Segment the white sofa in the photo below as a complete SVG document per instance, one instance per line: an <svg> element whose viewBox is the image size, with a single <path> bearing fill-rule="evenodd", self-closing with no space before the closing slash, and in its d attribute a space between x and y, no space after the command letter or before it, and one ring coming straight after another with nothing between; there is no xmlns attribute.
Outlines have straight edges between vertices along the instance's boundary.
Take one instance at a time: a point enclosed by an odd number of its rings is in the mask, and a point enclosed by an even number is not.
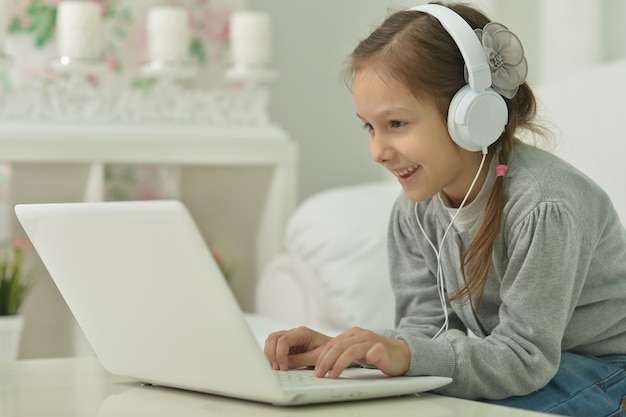
<svg viewBox="0 0 626 417"><path fill-rule="evenodd" d="M258 283L256 294L256 310L261 316L294 326L300 324L331 332L337 332L355 325L373 329L393 326L393 300L388 281L387 264L385 251L387 222L390 209L401 188L394 183L381 182L333 189L318 194L303 202L290 219L285 238L285 251L268 264ZM626 132L621 124L626 115L623 99L626 95L626 61L620 61L585 71L555 83L537 88L541 115L551 122L556 142L555 152L578 167L602 185L612 197L621 215L622 221L626 224L626 165L623 161L626 154Z"/></svg>
<svg viewBox="0 0 626 417"><path fill-rule="evenodd" d="M356 325L371 328L385 328L393 326L393 296L389 285L386 252L386 235L388 218L393 204L401 190L397 182L380 182L341 187L318 193L304 201L296 210L288 223L284 243L284 252L273 259L266 267L258 282L256 294L256 312L266 317L295 325L304 325L331 333L343 330Z"/></svg>

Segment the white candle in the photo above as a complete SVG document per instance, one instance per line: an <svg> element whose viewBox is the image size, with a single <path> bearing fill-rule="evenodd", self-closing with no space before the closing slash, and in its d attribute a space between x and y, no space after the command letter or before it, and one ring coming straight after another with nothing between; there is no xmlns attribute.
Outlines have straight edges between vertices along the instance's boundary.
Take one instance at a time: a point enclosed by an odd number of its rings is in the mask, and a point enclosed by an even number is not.
<svg viewBox="0 0 626 417"><path fill-rule="evenodd" d="M232 60L235 66L266 66L270 64L272 59L271 39L272 35L271 18L268 13L253 11L240 11L232 14L230 21L230 36Z"/></svg>
<svg viewBox="0 0 626 417"><path fill-rule="evenodd" d="M67 0L59 3L57 13L57 24L56 31L58 50L61 57L66 57L84 59L101 59L103 50L103 40L102 11L100 6L96 3L88 1L71 1Z"/></svg>
<svg viewBox="0 0 626 417"><path fill-rule="evenodd" d="M172 62L184 62L189 60L190 43L191 39L189 17L188 12L185 8L173 6L157 6L149 9L147 17L147 31L149 59L153 61Z"/></svg>

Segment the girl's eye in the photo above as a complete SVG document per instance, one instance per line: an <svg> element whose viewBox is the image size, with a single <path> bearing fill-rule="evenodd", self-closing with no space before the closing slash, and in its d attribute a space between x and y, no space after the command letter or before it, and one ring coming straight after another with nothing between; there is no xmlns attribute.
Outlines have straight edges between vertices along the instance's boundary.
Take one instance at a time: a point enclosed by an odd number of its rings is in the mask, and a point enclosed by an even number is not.
<svg viewBox="0 0 626 417"><path fill-rule="evenodd" d="M372 132L374 130L372 125L368 123L364 123L366 124L363 124L362 128L367 131L370 132Z"/></svg>
<svg viewBox="0 0 626 417"><path fill-rule="evenodd" d="M392 128L397 128L402 127L407 124L406 123L401 121L392 121L391 120L390 125Z"/></svg>

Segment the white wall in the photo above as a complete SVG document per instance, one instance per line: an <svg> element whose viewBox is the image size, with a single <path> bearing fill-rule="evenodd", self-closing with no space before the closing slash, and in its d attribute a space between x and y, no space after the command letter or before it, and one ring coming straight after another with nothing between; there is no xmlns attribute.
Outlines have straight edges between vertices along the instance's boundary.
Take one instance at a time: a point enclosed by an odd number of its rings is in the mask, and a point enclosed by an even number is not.
<svg viewBox="0 0 626 417"><path fill-rule="evenodd" d="M370 160L367 137L354 113L354 108L350 92L339 82L339 74L344 60L359 40L366 36L386 16L388 7L399 8L427 2L422 0L387 1L375 0L248 0L248 8L270 12L273 18L275 63L282 75L273 86L271 112L274 119L289 131L300 146L301 156L299 187L301 199L325 188L385 178L381 168ZM529 65L529 81L535 85L558 79L603 61L626 57L626 30L623 21L626 16L626 3L622 0L475 0L469 2L481 6L493 20L501 21L520 37L525 47Z"/></svg>

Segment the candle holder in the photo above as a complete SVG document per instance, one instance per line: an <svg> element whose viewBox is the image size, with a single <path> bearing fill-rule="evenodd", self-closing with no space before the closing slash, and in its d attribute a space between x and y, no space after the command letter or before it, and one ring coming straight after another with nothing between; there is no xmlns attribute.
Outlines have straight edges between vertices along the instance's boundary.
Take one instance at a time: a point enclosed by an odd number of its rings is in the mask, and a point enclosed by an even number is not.
<svg viewBox="0 0 626 417"><path fill-rule="evenodd" d="M275 81L278 77L279 73L275 68L267 66L247 65L238 64L232 66L225 71L226 78L230 81L236 81L255 86L266 84Z"/></svg>
<svg viewBox="0 0 626 417"><path fill-rule="evenodd" d="M235 65L226 70L225 75L227 80L241 84L237 93L244 99L239 102L243 108L238 113L247 115L251 119L261 123L269 123L270 117L268 112L270 101L270 92L267 84L273 82L277 79L279 74L276 69L268 66L252 65Z"/></svg>
<svg viewBox="0 0 626 417"><path fill-rule="evenodd" d="M60 73L65 74L81 76L95 76L102 75L106 70L105 62L101 59L95 59L77 58L66 56L62 56L53 59L50 63L51 67Z"/></svg>
<svg viewBox="0 0 626 417"><path fill-rule="evenodd" d="M152 80L141 87L128 86L118 83L103 59L90 59L67 56L59 56L49 61L49 65L60 76L44 87L26 85L18 86L6 85L0 86L0 120L16 122L65 122L83 124L115 123L130 124L160 123L189 124L204 126L264 126L270 124L269 109L270 94L266 85L278 78L278 71L270 66L254 64L234 65L225 72L226 80L238 83L221 89L194 88L194 81L199 70L190 60L151 60L140 66L140 74ZM0 54L0 66L10 68L13 63L12 57Z"/></svg>
<svg viewBox="0 0 626 417"><path fill-rule="evenodd" d="M145 76L161 80L175 80L184 81L192 79L197 74L197 70L193 64L189 61L182 61L178 62L168 61L154 60L146 63L141 67L141 73Z"/></svg>
<svg viewBox="0 0 626 417"><path fill-rule="evenodd" d="M53 88L49 89L49 101L53 110L57 113L58 119L101 120L105 118L112 104L112 98L109 94L110 89L102 88L103 76L106 71L105 61L98 59L88 59L63 56L52 60L50 66L62 75Z"/></svg>

